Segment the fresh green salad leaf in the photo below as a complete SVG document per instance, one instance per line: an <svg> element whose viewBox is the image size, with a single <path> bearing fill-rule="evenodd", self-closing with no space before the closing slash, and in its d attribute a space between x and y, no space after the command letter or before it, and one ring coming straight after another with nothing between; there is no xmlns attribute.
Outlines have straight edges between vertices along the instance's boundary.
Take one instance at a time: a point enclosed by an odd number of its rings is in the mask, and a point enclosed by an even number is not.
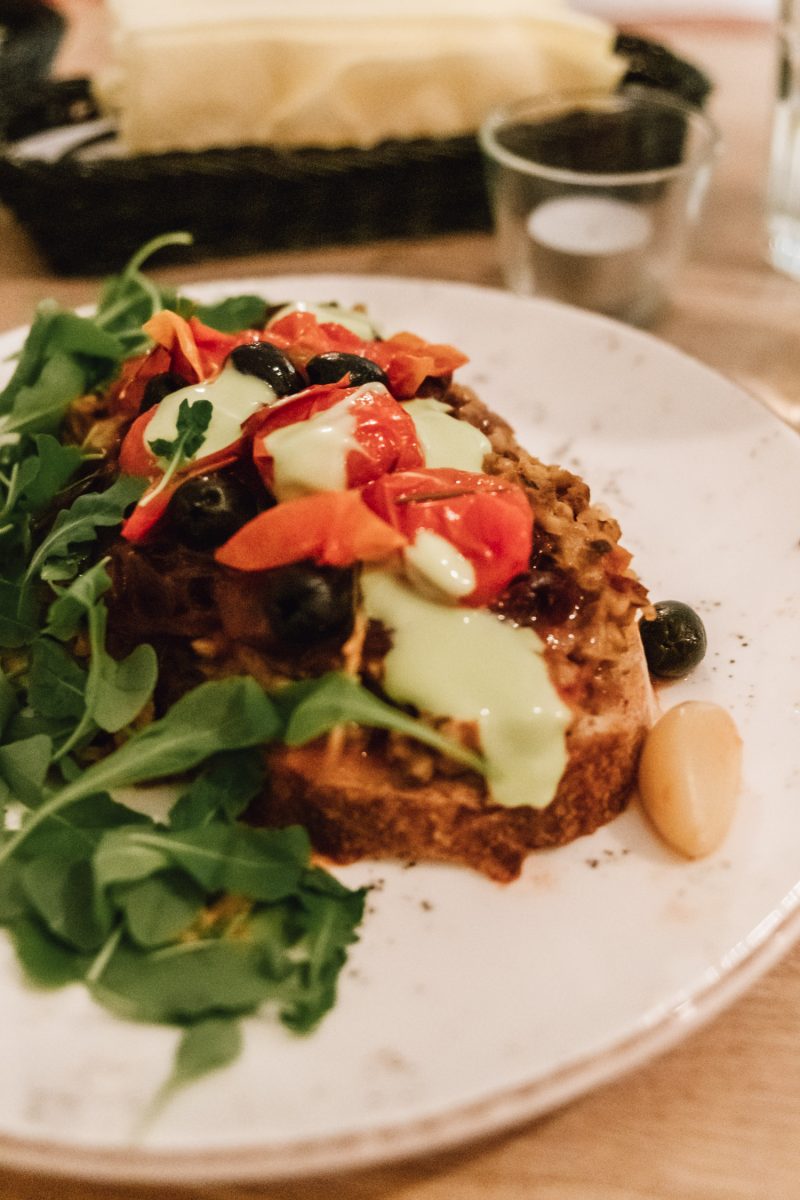
<svg viewBox="0 0 800 1200"><path fill-rule="evenodd" d="M29 645L38 634L38 625L39 605L30 588L25 585L24 568L12 569L8 577L4 579L0 578L0 648L15 649Z"/></svg>
<svg viewBox="0 0 800 1200"><path fill-rule="evenodd" d="M36 809L23 826L0 851L0 866L24 841L39 823L79 800L97 793L159 779L189 771L220 751L259 745L268 741L280 730L275 706L251 677L231 677L201 684L180 698L163 717L135 733L115 751L90 766L76 779L58 790Z"/></svg>
<svg viewBox="0 0 800 1200"><path fill-rule="evenodd" d="M205 768L192 782L171 808L169 815L169 826L174 831L201 827L216 819L233 821L240 817L250 802L259 794L263 787L263 762L257 748L219 753L209 760Z"/></svg>
<svg viewBox="0 0 800 1200"><path fill-rule="evenodd" d="M146 480L122 475L105 492L80 495L69 508L59 513L51 529L33 553L26 572L27 582L38 576L48 580L61 581L74 578L88 545L96 541L99 528L120 525L129 506L139 499L146 487Z"/></svg>
<svg viewBox="0 0 800 1200"><path fill-rule="evenodd" d="M483 759L453 740L438 733L434 728L381 700L351 677L331 671L318 679L289 685L274 696L286 724L284 740L288 745L303 745L345 722L354 722L366 726L397 731L424 743L475 770L484 773L486 769Z"/></svg>
<svg viewBox="0 0 800 1200"><path fill-rule="evenodd" d="M230 892L269 902L283 899L295 890L310 852L307 833L297 826L275 831L225 823L213 823L198 829L174 833L154 831L135 826L111 831L102 840L95 855L95 873L98 886L137 880L175 864L208 892Z"/></svg>
<svg viewBox="0 0 800 1200"><path fill-rule="evenodd" d="M248 294L234 297L230 297L211 305L197 304L194 308L194 314L201 322L221 332L234 333L247 328L262 328L265 323L268 306L262 297Z"/></svg>
<svg viewBox="0 0 800 1200"><path fill-rule="evenodd" d="M176 233L152 240L103 288L95 314L86 317L47 303L40 306L10 381L0 394L0 809L0 916L30 983L47 988L82 980L97 1001L125 1018L178 1025L182 1031L171 1073L155 1098L151 1116L182 1086L232 1062L241 1048L240 1018L268 1002L287 1027L298 1033L312 1029L334 1003L337 981L364 911L365 891L349 889L311 862L308 834L299 827L264 831L239 822L264 785L263 744L283 736L289 721L294 738L317 737L340 721L385 718L376 699L331 677L282 692L276 703L250 676L203 682L152 721L147 708L159 679L154 647L139 643L118 659L108 628L107 595L111 586L103 544L148 484L122 475L109 487L106 464L57 438L70 403L111 383L121 364L153 344L141 326L164 307L226 332L264 324L266 300L249 294L205 306L157 285L141 271L146 259L164 247L189 244L189 234ZM211 419L211 404L200 400L180 405L175 438L153 441L154 454L167 460L163 483L199 451ZM162 781L179 782L180 796L162 822L126 807L124 789Z"/></svg>
<svg viewBox="0 0 800 1200"><path fill-rule="evenodd" d="M87 681L87 671L81 667L60 643L46 637L39 637L32 643L28 680L28 701L38 713L46 717L59 718L80 718L84 712Z"/></svg>
<svg viewBox="0 0 800 1200"><path fill-rule="evenodd" d="M130 357L146 349L150 343L141 327L161 308L177 309L178 301L174 291L161 289L142 273L141 269L145 262L160 250L169 247L191 245L192 236L184 231L164 234L151 240L135 253L121 272L106 281L98 303L95 321L103 329L113 334L124 344L126 356Z"/></svg>
<svg viewBox="0 0 800 1200"><path fill-rule="evenodd" d="M210 401L201 399L191 403L185 398L180 402L176 425L177 432L174 441L158 438L149 443L150 448L157 457L168 460L167 466L156 490L165 487L177 470L194 456L201 446L213 414L213 407Z"/></svg>

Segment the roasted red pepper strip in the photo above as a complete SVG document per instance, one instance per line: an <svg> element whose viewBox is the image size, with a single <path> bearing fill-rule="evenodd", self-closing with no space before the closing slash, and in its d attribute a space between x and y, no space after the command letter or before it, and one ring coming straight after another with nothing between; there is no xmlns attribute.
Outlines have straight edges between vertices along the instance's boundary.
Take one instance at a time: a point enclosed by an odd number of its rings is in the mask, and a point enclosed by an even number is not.
<svg viewBox="0 0 800 1200"><path fill-rule="evenodd" d="M499 477L444 468L393 473L384 476L362 489L364 502L412 543L422 529L447 539L471 564L475 570L476 587L460 602L472 606L486 605L498 596L514 577L527 569L532 547L533 515L523 488Z"/></svg>
<svg viewBox="0 0 800 1200"><path fill-rule="evenodd" d="M126 434L120 449L119 460L120 471L124 474L156 480L164 472L159 459L152 453L146 437L146 431L157 410L155 406L136 418ZM181 468L175 478L184 479L192 475L221 469L237 460L244 451L247 442L243 436L235 441L213 453L191 461Z"/></svg>
<svg viewBox="0 0 800 1200"><path fill-rule="evenodd" d="M219 372L232 349L239 345L256 340L257 334L251 329L234 334L226 334L206 326L195 317L191 317L188 321L170 310L160 310L143 326L143 330L160 346L166 349L170 355L171 369L191 383L207 380Z"/></svg>
<svg viewBox="0 0 800 1200"><path fill-rule="evenodd" d="M348 566L360 561L381 561L406 544L404 535L387 524L365 505L358 491L321 492L282 503L260 514L246 524L215 553L216 560L223 565L245 571L262 571L310 558L319 565Z"/></svg>
<svg viewBox="0 0 800 1200"><path fill-rule="evenodd" d="M363 340L343 326L332 322L318 322L313 314L306 312L294 312L267 327L259 336L283 350L299 368L303 368L312 357L329 352L342 352L358 354L375 362L387 373L390 393L400 400L415 396L423 382L427 377L448 377L455 369L468 361L465 355L450 345L428 343L412 333L399 333L385 340Z"/></svg>
<svg viewBox="0 0 800 1200"><path fill-rule="evenodd" d="M278 429L300 423L343 402L349 401L353 422L353 439L357 446L346 449L345 474L346 487L359 487L389 471L410 469L422 465L424 458L412 419L406 410L379 384L369 384L358 387L325 384L313 386L256 415L247 423L246 432L253 437L253 456L255 464L268 488L272 491L274 479L273 458L266 440Z"/></svg>
<svg viewBox="0 0 800 1200"><path fill-rule="evenodd" d="M140 499L130 516L124 521L120 531L123 538L134 544L146 541L164 514L173 494L184 480L174 478L169 485L155 495L153 493L157 485L153 485Z"/></svg>
<svg viewBox="0 0 800 1200"><path fill-rule="evenodd" d="M415 396L426 378L449 377L455 369L468 361L467 357L452 346L441 344L431 344L411 333L399 333L387 339L366 344L363 354L383 368L388 378L390 391L399 399L407 399Z"/></svg>

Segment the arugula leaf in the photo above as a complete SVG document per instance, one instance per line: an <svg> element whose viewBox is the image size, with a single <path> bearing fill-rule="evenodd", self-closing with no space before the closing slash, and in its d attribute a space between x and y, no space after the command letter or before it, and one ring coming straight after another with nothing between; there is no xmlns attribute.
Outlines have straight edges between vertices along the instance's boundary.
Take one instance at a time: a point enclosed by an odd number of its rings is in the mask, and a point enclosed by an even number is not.
<svg viewBox="0 0 800 1200"><path fill-rule="evenodd" d="M27 915L14 919L8 926L17 956L30 983L43 988L56 988L83 979L89 959L78 952L69 948L49 934L37 920Z"/></svg>
<svg viewBox="0 0 800 1200"><path fill-rule="evenodd" d="M182 942L144 954L125 941L120 942L97 979L90 981L92 993L97 1000L118 1015L132 1020L182 1024L220 1013L241 1014L251 1012L274 993L275 985L262 970L258 948L243 940L214 939Z"/></svg>
<svg viewBox="0 0 800 1200"><path fill-rule="evenodd" d="M302 953L305 961L300 964L303 988L281 1014L283 1021L297 1032L309 1032L335 1001L338 975L346 959L346 947L355 940L354 931L364 914L365 891L348 892L335 898L328 893L319 893L312 889L304 889L300 896L305 928L304 937L295 949L294 958L298 961L298 953Z"/></svg>
<svg viewBox="0 0 800 1200"><path fill-rule="evenodd" d="M25 864L20 877L20 882L31 907L49 931L62 942L83 953L90 953L99 949L107 939L112 926L112 910L104 895L95 886L91 863L82 858L72 859L63 857L63 852L58 854L40 855Z"/></svg>
<svg viewBox="0 0 800 1200"><path fill-rule="evenodd" d="M4 780L13 796L25 805L33 807L40 802L45 779L52 759L52 741L46 734L35 734L29 737L0 746L0 779Z"/></svg>
<svg viewBox="0 0 800 1200"><path fill-rule="evenodd" d="M275 701L286 723L284 740L289 746L303 745L345 722L397 731L424 743L453 759L485 775L486 765L482 758L451 739L440 734L434 728L381 700L349 676L336 672L330 672L318 679L289 685L275 695Z"/></svg>
<svg viewBox="0 0 800 1200"><path fill-rule="evenodd" d="M25 586L24 577L21 572L19 576L4 579L0 578L0 648L15 649L28 645L35 637L38 631L39 604L29 588Z"/></svg>
<svg viewBox="0 0 800 1200"><path fill-rule="evenodd" d="M135 813L114 801L107 794L101 793L76 803L65 813L57 813L38 826L27 840L17 859L5 865L0 877L18 861L29 861L39 856L53 855L72 861L91 860L104 834L117 827L137 823L150 827L154 823L146 816Z"/></svg>
<svg viewBox="0 0 800 1200"><path fill-rule="evenodd" d="M45 508L73 476L83 459L82 452L75 446L63 446L50 434L37 434L27 442L25 455L13 464L8 475L0 474L0 495L4 492L4 498L0 504L0 534L8 545L12 534L16 544L21 545L26 552L31 539L30 528L31 517Z"/></svg>
<svg viewBox="0 0 800 1200"><path fill-rule="evenodd" d="M141 496L146 486L146 480L121 475L105 492L80 495L70 508L59 513L50 532L34 552L25 575L28 582L37 575L54 580L69 580L77 573L80 557L86 553L86 546L97 539L99 527L112 527L121 523L128 507Z"/></svg>
<svg viewBox="0 0 800 1200"><path fill-rule="evenodd" d="M230 677L201 684L178 700L164 717L132 735L119 749L87 768L82 775L59 790L31 815L25 824L0 851L0 865L17 850L37 824L78 800L99 792L153 780L188 771L219 751L258 745L271 739L280 727L274 705L252 677Z"/></svg>
<svg viewBox="0 0 800 1200"><path fill-rule="evenodd" d="M170 460L166 473L172 473L187 460L191 459L201 446L213 414L213 406L211 401L200 399L191 404L186 397L180 403L176 424L176 437L172 441L159 437L149 443L150 449L157 457Z"/></svg>
<svg viewBox="0 0 800 1200"><path fill-rule="evenodd" d="M47 637L41 637L32 643L28 687L28 702L39 714L54 718L79 718L84 711L87 674L61 644Z"/></svg>
<svg viewBox="0 0 800 1200"><path fill-rule="evenodd" d="M234 1017L210 1016L195 1023L186 1028L178 1045L170 1075L161 1086L136 1127L134 1138L141 1135L161 1113L166 1105L178 1091L208 1074L230 1065L240 1054L243 1040L239 1021Z"/></svg>
<svg viewBox="0 0 800 1200"><path fill-rule="evenodd" d="M65 641L74 636L87 612L96 605L102 596L110 588L111 581L106 569L107 559L103 559L91 568L83 572L65 589L58 591L57 598L51 602L47 615L47 623L44 633L61 641Z"/></svg>
<svg viewBox="0 0 800 1200"><path fill-rule="evenodd" d="M213 1071L229 1065L239 1054L242 1040L239 1026L234 1022L220 1018L208 1018L186 1029L177 1051L173 1073L167 1084L168 1089L194 1081Z"/></svg>
<svg viewBox="0 0 800 1200"><path fill-rule="evenodd" d="M88 629L90 656L88 673L82 671L80 682L73 671L71 681L79 694L70 715L79 718L67 740L58 748L58 760L99 728L107 732L117 732L134 720L152 694L158 676L158 659L150 644L139 644L124 660L116 661L106 650L107 611L101 598L111 584L103 560L79 578L50 605L47 628L63 638L72 637L77 630L81 615L85 616ZM55 717L65 714L48 710L46 694L44 707L36 702L39 692L29 692L29 699L36 710ZM59 655L70 658L57 644L45 638L39 640L50 647L49 656L58 662ZM60 697L67 685L68 673L65 669L63 682L53 681L53 698Z"/></svg>
<svg viewBox="0 0 800 1200"><path fill-rule="evenodd" d="M219 754L210 761L205 771L197 777L175 803L169 813L169 826L173 832L201 826L219 817L232 821L242 814L250 802L263 789L264 769L262 757L256 748Z"/></svg>
<svg viewBox="0 0 800 1200"><path fill-rule="evenodd" d="M159 288L140 271L144 263L161 249L173 246L190 245L193 239L188 232L172 232L152 238L133 255L122 271L107 280L100 295L95 320L100 327L115 334L126 345L126 356L132 356L147 348L150 342L140 327L162 308L177 308L178 302L174 292Z"/></svg>
<svg viewBox="0 0 800 1200"><path fill-rule="evenodd" d="M0 668L0 741L3 736L9 721L18 709L18 703L16 689L4 672Z"/></svg>
<svg viewBox="0 0 800 1200"><path fill-rule="evenodd" d="M298 826L277 830L216 823L198 829L171 833L139 828L122 828L108 833L100 842L94 860L95 877L99 887L142 877L159 869L156 856L161 856L162 865L176 864L208 892L230 892L269 903L284 898L296 889L309 855L309 841L306 831Z"/></svg>
<svg viewBox="0 0 800 1200"><path fill-rule="evenodd" d="M18 492L19 496L18 504L23 505L26 511L34 513L39 512L52 502L64 486L70 481L85 457L79 447L63 444L50 434L37 434L32 439L34 450L23 462L24 474L20 481Z"/></svg>
<svg viewBox="0 0 800 1200"><path fill-rule="evenodd" d="M164 870L114 889L114 903L124 914L128 934L136 945L144 949L152 949L175 941L195 920L206 903L206 892L178 870Z"/></svg>
<svg viewBox="0 0 800 1200"><path fill-rule="evenodd" d="M248 328L261 328L265 323L268 303L258 295L244 294L236 297L230 297L211 305L203 305L199 304L194 306L194 315L205 324L221 332L235 333Z"/></svg>
<svg viewBox="0 0 800 1200"><path fill-rule="evenodd" d="M40 307L11 379L0 395L0 441L11 441L26 433L56 432L70 402L110 375L125 355L125 347L117 338L100 328L92 318L84 318L45 301Z"/></svg>

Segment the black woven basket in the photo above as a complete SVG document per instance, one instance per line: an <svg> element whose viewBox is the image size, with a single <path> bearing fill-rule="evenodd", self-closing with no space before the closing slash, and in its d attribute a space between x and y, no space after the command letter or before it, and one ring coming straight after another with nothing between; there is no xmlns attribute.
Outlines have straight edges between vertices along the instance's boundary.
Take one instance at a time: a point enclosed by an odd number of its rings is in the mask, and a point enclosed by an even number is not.
<svg viewBox="0 0 800 1200"><path fill-rule="evenodd" d="M490 217L479 151L474 136L386 142L369 150L283 150L255 147L124 157L82 157L73 150L54 161L18 156L13 143L45 130L80 124L97 115L87 79L53 82L43 79L27 88L24 102L15 89L12 103L0 104L6 147L0 161L0 197L32 236L56 272L63 274L102 274L115 269L139 245L168 228L190 230L194 244L173 254L182 260L292 248L358 243L383 238L407 238L490 228ZM616 46L630 61L628 80L660 87L702 105L711 86L702 72L651 41L621 35ZM0 53L0 82L5 77Z"/></svg>

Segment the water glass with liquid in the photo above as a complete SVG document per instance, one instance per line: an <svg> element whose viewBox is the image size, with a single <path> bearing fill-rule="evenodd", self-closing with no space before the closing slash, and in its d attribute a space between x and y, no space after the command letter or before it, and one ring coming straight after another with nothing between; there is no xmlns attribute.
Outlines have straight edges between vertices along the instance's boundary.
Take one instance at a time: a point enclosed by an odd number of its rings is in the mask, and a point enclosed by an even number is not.
<svg viewBox="0 0 800 1200"><path fill-rule="evenodd" d="M719 140L716 127L699 108L650 87L630 87L614 93L568 93L539 96L491 114L479 132L497 235L500 264L507 284L516 293L546 296L639 325L652 321L668 299L705 194Z"/></svg>

